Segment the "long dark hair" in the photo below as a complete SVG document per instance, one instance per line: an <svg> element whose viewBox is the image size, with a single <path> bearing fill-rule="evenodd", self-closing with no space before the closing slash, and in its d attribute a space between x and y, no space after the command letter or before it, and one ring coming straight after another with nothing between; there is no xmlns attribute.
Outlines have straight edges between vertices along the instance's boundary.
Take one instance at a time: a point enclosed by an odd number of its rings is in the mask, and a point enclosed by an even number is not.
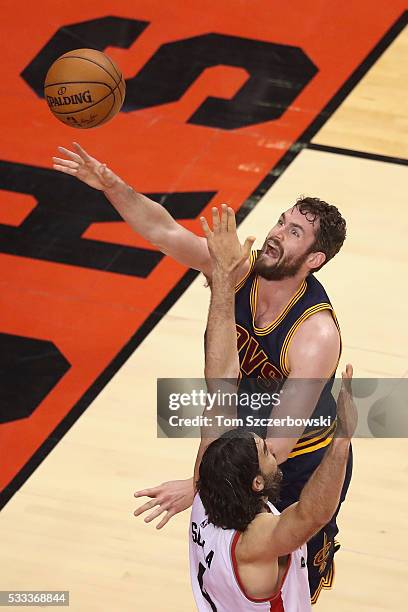
<svg viewBox="0 0 408 612"><path fill-rule="evenodd" d="M259 464L257 447L253 433L247 431L234 429L226 432L208 446L203 456L199 470L199 480L197 484L197 488L210 523L225 529L234 529L242 532L263 508L262 492L256 493L252 488L253 479L261 473Z"/></svg>

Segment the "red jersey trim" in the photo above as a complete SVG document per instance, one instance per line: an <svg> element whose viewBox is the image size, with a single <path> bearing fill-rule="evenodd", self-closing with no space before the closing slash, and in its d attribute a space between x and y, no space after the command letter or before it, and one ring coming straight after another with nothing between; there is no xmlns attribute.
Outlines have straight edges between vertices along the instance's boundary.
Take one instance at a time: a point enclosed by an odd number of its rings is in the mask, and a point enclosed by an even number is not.
<svg viewBox="0 0 408 612"><path fill-rule="evenodd" d="M271 610L278 612L281 610L284 612L283 603L281 599L281 592L287 576L292 560L292 556L289 555L288 563L280 585L277 591L274 592L271 596L264 598L254 598L247 594L240 578L236 556L236 547L241 533L237 531L234 535L231 544L231 558L235 577L242 594L250 601L255 603L270 602L271 606ZM281 606L275 607L271 604L280 604L281 602Z"/></svg>

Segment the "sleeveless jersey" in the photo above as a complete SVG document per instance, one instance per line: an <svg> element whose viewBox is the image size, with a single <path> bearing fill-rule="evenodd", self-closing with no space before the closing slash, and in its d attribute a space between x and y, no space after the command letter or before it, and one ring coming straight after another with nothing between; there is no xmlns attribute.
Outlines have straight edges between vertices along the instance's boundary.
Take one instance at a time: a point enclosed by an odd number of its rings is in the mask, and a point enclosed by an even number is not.
<svg viewBox="0 0 408 612"><path fill-rule="evenodd" d="M258 252L252 251L250 261L250 268L246 276L241 280L236 289L235 311L240 368L240 389L275 392L280 388L289 374L288 351L296 331L305 320L319 311L328 310L332 314L335 324L339 328L332 305L321 283L311 274L305 279L280 314L266 328L258 328L255 323L255 317L258 293L259 276L253 271ZM289 456L293 457L328 445L335 428L336 404L331 392L334 380L334 373L323 390L311 417L312 424L306 428L304 433ZM274 416L269 407L259 411L258 417ZM257 431L261 436L266 434L266 428L262 431Z"/></svg>
<svg viewBox="0 0 408 612"><path fill-rule="evenodd" d="M208 521L200 496L197 494L194 499L191 516L189 541L191 582L198 612L252 612L311 612L311 607L307 568L307 553L305 545L288 556L288 566L284 576L280 590L270 598L254 599L245 594L240 582L235 553L235 549L240 533L234 530L228 530L216 527ZM269 501L268 506L273 514L280 514Z"/></svg>

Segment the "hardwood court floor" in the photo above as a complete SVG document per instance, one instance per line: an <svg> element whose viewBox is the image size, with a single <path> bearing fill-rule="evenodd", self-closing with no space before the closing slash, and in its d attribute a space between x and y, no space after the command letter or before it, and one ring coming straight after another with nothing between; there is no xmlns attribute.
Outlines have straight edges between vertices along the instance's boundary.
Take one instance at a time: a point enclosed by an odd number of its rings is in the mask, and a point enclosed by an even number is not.
<svg viewBox="0 0 408 612"><path fill-rule="evenodd" d="M187 529L189 513L177 516L160 532L133 517L133 490L171 479L190 476L197 441L156 439L155 382L157 377L200 377L203 370L202 340L209 294L200 276L188 289L1 513L0 528L1 589L70 589L72 611L79 612L165 610L169 612L185 612L194 609L189 583ZM407 377L408 331L406 324L406 282L408 213L406 197L407 167L401 164L311 148L301 152L239 228L242 237L254 232L258 246L280 212L301 193L317 195L338 205L349 222L349 236L341 254L319 273L335 306L343 330L344 346L340 367L351 360L357 377ZM392 612L405 610L408 597L408 534L406 514L408 499L407 440L362 439L354 441L355 469L349 496L340 516L342 550L337 554L335 589L323 593L315 609L320 612ZM408 86L406 54L408 38L404 31L312 141L322 147L337 147L396 157L408 157L408 116L401 92Z"/></svg>

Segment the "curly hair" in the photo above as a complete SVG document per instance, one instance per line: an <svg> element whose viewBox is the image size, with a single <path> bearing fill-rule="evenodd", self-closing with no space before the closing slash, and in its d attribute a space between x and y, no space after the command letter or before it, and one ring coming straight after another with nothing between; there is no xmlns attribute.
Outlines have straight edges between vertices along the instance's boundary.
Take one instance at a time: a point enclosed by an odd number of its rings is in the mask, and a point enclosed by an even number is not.
<svg viewBox="0 0 408 612"><path fill-rule="evenodd" d="M243 532L263 507L262 492L257 493L252 488L253 479L261 473L259 465L258 452L253 433L247 431L234 429L226 432L208 446L203 456L199 470L199 479L197 483L197 488L210 523L225 529L233 529Z"/></svg>
<svg viewBox="0 0 408 612"><path fill-rule="evenodd" d="M315 269L314 271L318 270L338 253L343 244L346 237L346 222L337 208L316 197L306 197L302 196L297 201L294 207L298 209L301 214L305 215L306 219L314 225L317 219L319 221L319 225L315 232L315 241L310 249L310 252L322 251L326 256L325 262L320 267Z"/></svg>

